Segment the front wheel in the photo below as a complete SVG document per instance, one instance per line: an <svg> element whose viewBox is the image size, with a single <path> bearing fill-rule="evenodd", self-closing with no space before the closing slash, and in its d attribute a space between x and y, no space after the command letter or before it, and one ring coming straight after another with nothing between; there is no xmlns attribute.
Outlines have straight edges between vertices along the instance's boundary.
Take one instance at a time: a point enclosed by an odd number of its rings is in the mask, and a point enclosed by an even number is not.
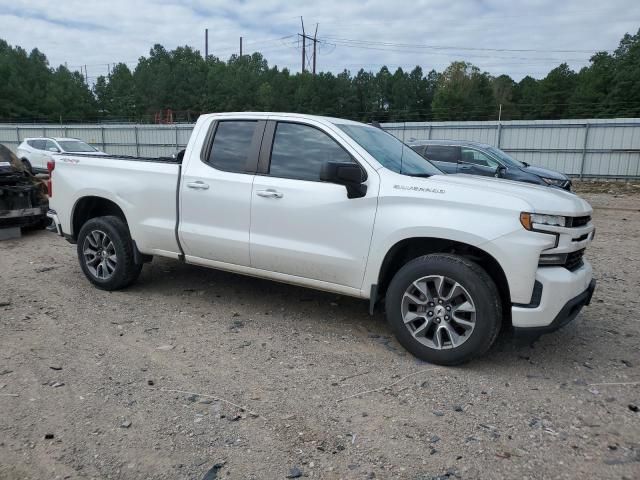
<svg viewBox="0 0 640 480"><path fill-rule="evenodd" d="M85 223L78 234L77 245L77 251L80 265L86 277L98 288L111 291L127 287L137 279L141 271L142 265L134 263L133 244L127 225L121 218L114 216L104 216L91 219Z"/></svg>
<svg viewBox="0 0 640 480"><path fill-rule="evenodd" d="M486 352L494 342L500 329L502 317L500 296L493 280L479 265L463 257L447 254L434 254L420 257L409 262L396 273L386 293L386 315L399 342L410 352L419 358L432 363L444 365L454 365L466 362Z"/></svg>

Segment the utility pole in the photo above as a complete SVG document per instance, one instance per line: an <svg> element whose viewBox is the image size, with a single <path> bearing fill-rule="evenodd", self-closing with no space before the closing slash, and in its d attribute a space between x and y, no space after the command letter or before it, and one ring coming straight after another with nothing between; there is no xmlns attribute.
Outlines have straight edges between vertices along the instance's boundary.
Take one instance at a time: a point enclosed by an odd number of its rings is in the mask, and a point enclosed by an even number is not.
<svg viewBox="0 0 640 480"><path fill-rule="evenodd" d="M306 61L306 36L304 26L303 18L301 15L302 33L302 73L306 72L305 71Z"/></svg>
<svg viewBox="0 0 640 480"><path fill-rule="evenodd" d="M243 39L241 35L240 37L239 49L240 53L240 58L242 58L243 54Z"/></svg>
<svg viewBox="0 0 640 480"><path fill-rule="evenodd" d="M316 75L316 51L317 37L318 23L316 23L315 34L314 32L313 43L313 67L312 71L314 76Z"/></svg>
<svg viewBox="0 0 640 480"><path fill-rule="evenodd" d="M205 31L205 60L208 60L208 48L209 44L208 39L208 28L206 28Z"/></svg>
<svg viewBox="0 0 640 480"><path fill-rule="evenodd" d="M317 44L317 36L318 24L316 24L315 32L313 37L306 35L306 32L304 26L303 18L301 17L302 34L298 34L302 39L302 74L306 71L307 64L306 51L306 40L313 42L312 72L314 76L316 73L316 66Z"/></svg>
<svg viewBox="0 0 640 480"><path fill-rule="evenodd" d="M85 81L88 86L88 78L87 67L88 66L84 65L85 75Z"/></svg>

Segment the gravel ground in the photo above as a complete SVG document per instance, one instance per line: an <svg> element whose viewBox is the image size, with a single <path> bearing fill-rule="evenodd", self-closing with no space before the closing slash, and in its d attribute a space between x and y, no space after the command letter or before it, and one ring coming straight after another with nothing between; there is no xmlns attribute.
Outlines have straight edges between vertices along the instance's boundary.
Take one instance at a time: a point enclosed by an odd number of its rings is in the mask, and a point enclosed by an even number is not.
<svg viewBox="0 0 640 480"><path fill-rule="evenodd" d="M595 207L596 239L589 252L599 283L593 301L571 325L530 345L514 342L507 331L488 355L464 367L447 368L428 365L405 353L393 338L382 314L370 318L362 301L157 259L145 268L139 282L125 292L107 293L91 287L79 270L74 247L47 231L27 233L22 240L0 242L0 479L45 478L188 479L379 478L435 479L514 478L640 478L640 321L640 189L627 187L600 188L578 186Z"/></svg>

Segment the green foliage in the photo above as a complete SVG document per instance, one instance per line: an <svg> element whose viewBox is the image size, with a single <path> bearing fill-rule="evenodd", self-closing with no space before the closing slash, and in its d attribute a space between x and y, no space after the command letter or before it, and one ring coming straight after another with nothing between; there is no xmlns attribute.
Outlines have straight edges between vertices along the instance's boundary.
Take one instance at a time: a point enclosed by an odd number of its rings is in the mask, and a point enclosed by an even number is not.
<svg viewBox="0 0 640 480"><path fill-rule="evenodd" d="M640 31L634 35L626 34L614 52L599 52L592 56L589 65L574 73L565 62L553 69L540 81L528 76L517 83L506 74L494 77L467 62L454 62L441 73L432 70L425 74L419 65L409 72L399 68L392 72L385 66L375 73L361 69L354 74L346 70L338 74L324 72L314 76L307 72L292 74L286 69L270 66L260 53L232 57L226 61L213 57L204 59L199 52L188 46L169 51L155 44L146 57L141 57L133 70L123 63L115 65L108 76L99 76L92 88L86 84L81 73L69 71L66 67L51 68L44 54L34 48L31 54L0 39L0 120L78 121L113 120L152 121L156 113L171 108L179 120L194 120L199 113L248 110L304 112L370 121L473 120L497 119L500 104L503 119L541 119L640 116Z"/></svg>
<svg viewBox="0 0 640 480"><path fill-rule="evenodd" d="M435 120L462 120L485 119L497 114L495 97L491 84L491 77L485 73L481 73L477 67L465 62L453 62L440 76L437 84L436 90L432 104L433 116Z"/></svg>

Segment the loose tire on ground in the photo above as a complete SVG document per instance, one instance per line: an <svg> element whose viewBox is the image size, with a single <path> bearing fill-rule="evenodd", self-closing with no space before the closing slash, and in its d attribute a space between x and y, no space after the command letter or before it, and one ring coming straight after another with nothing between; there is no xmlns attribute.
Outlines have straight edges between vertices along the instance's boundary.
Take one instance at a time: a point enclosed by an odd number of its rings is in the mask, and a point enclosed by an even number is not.
<svg viewBox="0 0 640 480"><path fill-rule="evenodd" d="M125 288L136 281L141 271L142 265L134 263L133 243L127 226L121 218L114 216L95 217L87 221L80 230L77 241L77 254L83 272L90 282L100 289L111 291ZM93 267L94 262L89 262L87 258L95 258L90 254L94 250L105 253L103 258L115 256L115 264L115 268L97 269ZM99 275L99 273L107 271L110 275ZM113 268L114 264L112 260L108 265ZM95 238L102 239L97 244ZM102 240L105 236L108 240Z"/></svg>
<svg viewBox="0 0 640 480"><path fill-rule="evenodd" d="M431 254L414 259L402 267L394 276L386 293L386 315L397 339L412 354L425 361L442 365L455 365L463 363L483 354L492 346L500 330L502 316L500 295L491 277L477 264L463 257L450 254ZM428 336L441 327L443 331L431 340ZM438 294L438 284L443 288L443 295ZM452 298L447 300L447 290Z"/></svg>

